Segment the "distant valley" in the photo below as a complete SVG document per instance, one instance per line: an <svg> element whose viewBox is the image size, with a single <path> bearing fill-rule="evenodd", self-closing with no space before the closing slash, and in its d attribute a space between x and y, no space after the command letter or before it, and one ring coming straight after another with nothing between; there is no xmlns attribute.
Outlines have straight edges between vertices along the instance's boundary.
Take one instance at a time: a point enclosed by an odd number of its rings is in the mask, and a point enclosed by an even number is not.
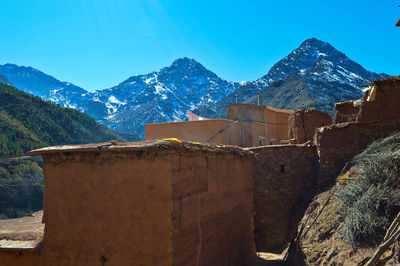
<svg viewBox="0 0 400 266"><path fill-rule="evenodd" d="M89 92L68 82L62 82L34 68L19 66L11 64L0 65L0 72L11 84L24 91L54 102L66 107L74 108L91 116L99 122L113 130L124 134L132 140L144 139L144 124L187 120L186 110L188 110L202 116L212 118L225 116L225 107L234 103L236 94L240 102L256 102L256 93L260 91L260 102L275 107L293 109L314 107L332 113L334 103L343 100L356 99L361 97L362 93L360 86L372 80L388 77L388 75L371 72L365 69L329 44L313 38L305 41L287 56L275 64L266 75L255 81L249 82L233 82L222 79L193 59L183 58L175 60L171 66L143 75L133 76L111 88Z"/></svg>

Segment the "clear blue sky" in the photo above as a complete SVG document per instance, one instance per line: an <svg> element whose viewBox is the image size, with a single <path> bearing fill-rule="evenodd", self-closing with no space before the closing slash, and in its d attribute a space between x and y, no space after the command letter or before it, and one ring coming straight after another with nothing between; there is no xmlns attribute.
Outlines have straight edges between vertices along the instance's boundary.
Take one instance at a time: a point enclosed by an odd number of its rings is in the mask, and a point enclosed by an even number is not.
<svg viewBox="0 0 400 266"><path fill-rule="evenodd" d="M285 1L259 0L236 1L208 0L195 1L183 0L0 0L0 64L11 63L35 67L61 80L71 82L88 90L108 88L131 76L150 72L171 64L173 60L185 56L195 59L221 77L233 81L254 80L267 73L271 66L308 38L313 37L326 41L369 70L400 75L400 27L394 26L400 16L399 0L347 0L325 1L289 0Z"/></svg>

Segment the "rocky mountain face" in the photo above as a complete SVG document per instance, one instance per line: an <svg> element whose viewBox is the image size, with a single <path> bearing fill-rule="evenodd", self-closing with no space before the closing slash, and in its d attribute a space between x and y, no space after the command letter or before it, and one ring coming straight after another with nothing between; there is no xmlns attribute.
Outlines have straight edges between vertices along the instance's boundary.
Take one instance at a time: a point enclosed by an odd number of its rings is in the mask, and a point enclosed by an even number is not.
<svg viewBox="0 0 400 266"><path fill-rule="evenodd" d="M0 73L6 77L14 86L23 91L40 97L45 100L50 100L64 106L79 109L78 106L71 105L71 101L75 95L80 98L87 91L68 82L63 82L34 68L30 67L20 66L13 64L6 64L4 65L0 65Z"/></svg>
<svg viewBox="0 0 400 266"><path fill-rule="evenodd" d="M136 134L144 138L144 124L174 121L187 120L186 110L191 111L200 106L205 106L216 103L238 88L240 84L224 80L194 60L185 57L174 61L171 66L143 75L134 76L111 88L92 92L88 92L72 84L57 80L37 70L8 64L0 67L0 72L10 78L18 88L65 106L77 109L90 115L100 122L112 129L122 133Z"/></svg>
<svg viewBox="0 0 400 266"><path fill-rule="evenodd" d="M230 82L219 77L194 60L185 57L174 61L171 66L143 75L133 76L111 88L89 92L70 83L60 81L37 70L30 67L22 67L10 64L0 65L0 73L18 88L64 106L77 109L88 114L101 123L121 133L131 134L131 139L144 138L144 124L187 120L186 110L192 111L201 116L212 118L225 116L225 107L234 103L236 94L240 103L245 101L254 103L258 100L255 95L259 91L261 103L280 108L287 108L291 109L313 107L332 113L334 103L343 100L356 99L361 97L362 93L360 86L374 79L387 77L387 74L378 74L368 71L325 42L313 38L305 41L296 49L273 66L268 74L253 82Z"/></svg>
<svg viewBox="0 0 400 266"><path fill-rule="evenodd" d="M362 95L362 90L360 86L372 80L386 78L388 74L377 74L365 69L329 44L314 38L305 41L296 49L287 56L274 65L266 75L255 81L240 87L218 103L210 106L204 106L196 110L200 115L211 117L220 117L225 115L225 106L235 103L235 95L238 95L238 101L244 101L252 103L257 103L257 97L256 93L260 91L260 103L270 105L274 107L293 109L313 107L319 109L332 113L334 104L342 100L359 99Z"/></svg>

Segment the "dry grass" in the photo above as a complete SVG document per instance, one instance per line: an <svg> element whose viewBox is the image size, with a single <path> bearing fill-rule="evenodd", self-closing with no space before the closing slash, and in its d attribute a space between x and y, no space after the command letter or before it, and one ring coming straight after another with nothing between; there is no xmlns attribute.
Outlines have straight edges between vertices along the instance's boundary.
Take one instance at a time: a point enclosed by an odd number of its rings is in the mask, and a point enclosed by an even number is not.
<svg viewBox="0 0 400 266"><path fill-rule="evenodd" d="M373 143L363 152L355 157L353 162L358 168L358 173L356 179L347 183L345 187L337 193L338 198L342 201L343 204L340 210L340 214L343 221L343 239L355 246L376 246L383 238L387 228L400 208L400 133L395 135Z"/></svg>

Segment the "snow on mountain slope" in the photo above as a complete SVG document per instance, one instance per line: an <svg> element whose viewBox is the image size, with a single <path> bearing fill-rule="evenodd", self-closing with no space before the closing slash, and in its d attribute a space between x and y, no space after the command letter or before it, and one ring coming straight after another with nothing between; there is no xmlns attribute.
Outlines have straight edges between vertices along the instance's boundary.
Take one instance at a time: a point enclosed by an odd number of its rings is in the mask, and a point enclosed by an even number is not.
<svg viewBox="0 0 400 266"><path fill-rule="evenodd" d="M102 121L107 126L120 132L133 132L142 136L144 135L144 123L152 123L187 120L186 110L193 110L199 106L213 104L219 101L237 88L239 84L224 80L205 68L199 63L192 59L186 58L182 58L173 62L171 66L162 69L145 75L134 76L129 78L116 86L105 90L97 91L95 94L97 99L106 104L107 109L107 113ZM110 101L110 97L114 97L117 101ZM85 111L91 115L91 109Z"/></svg>
<svg viewBox="0 0 400 266"><path fill-rule="evenodd" d="M373 80L388 77L386 74L377 74L367 70L355 62L326 42L321 41L315 38L311 38L303 42L300 46L274 65L266 75L255 81L240 87L218 103L208 106L203 106L193 111L201 116L216 117L223 117L225 114L225 106L235 103L235 95L238 95L238 100L256 103L256 93L260 91L260 97L261 103L280 108L292 108L290 109L315 107L332 113L333 109L334 103L342 100L359 99L362 95L361 85ZM298 91L300 86L304 92ZM276 88L281 87L281 91Z"/></svg>
<svg viewBox="0 0 400 266"><path fill-rule="evenodd" d="M144 123L150 123L187 120L186 110L193 110L199 106L213 104L225 97L240 86L240 84L223 80L196 61L185 57L174 61L171 66L143 75L133 76L111 88L89 92L72 84L60 81L36 69L8 64L0 66L0 72L7 77L20 89L41 97L46 100L50 100L64 106L77 109L90 115L98 121L119 132L137 134L144 138Z"/></svg>
<svg viewBox="0 0 400 266"><path fill-rule="evenodd" d="M256 102L256 93L260 92L261 103L281 108L300 108L315 107L332 113L333 104L341 100L358 99L362 93L360 86L372 80L387 77L387 74L378 74L368 71L329 44L314 38L305 41L287 56L274 65L266 75L253 82L232 82L224 80L194 60L185 57L174 61L171 66L143 75L133 76L111 88L89 92L72 84L60 81L38 70L28 67L22 67L10 64L0 65L0 73L18 88L41 97L71 108L75 108L90 115L103 124L119 132L138 135L144 138L144 124L187 120L186 111L191 111L203 117L224 117L226 106L234 103L236 94L239 102Z"/></svg>

